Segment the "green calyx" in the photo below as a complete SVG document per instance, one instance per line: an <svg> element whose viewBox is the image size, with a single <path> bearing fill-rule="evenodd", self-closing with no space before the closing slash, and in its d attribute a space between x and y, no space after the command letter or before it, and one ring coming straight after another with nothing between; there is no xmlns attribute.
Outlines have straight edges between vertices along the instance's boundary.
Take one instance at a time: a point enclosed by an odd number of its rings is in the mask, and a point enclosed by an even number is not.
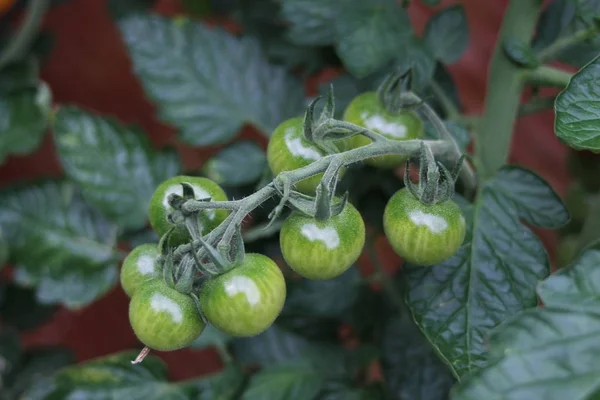
<svg viewBox="0 0 600 400"><path fill-rule="evenodd" d="M416 94L412 92L412 69L409 69L403 73L398 72L388 75L384 81L380 85L377 90L377 96L379 101L389 114L397 114L403 111L413 110L419 107L424 102Z"/></svg>
<svg viewBox="0 0 600 400"><path fill-rule="evenodd" d="M421 203L429 205L437 204L445 202L453 197L457 178L465 156L461 156L454 167L451 172L443 163L435 160L431 151L428 147L422 144L419 155L419 181L416 185L410 178L410 160L407 160L405 169L404 180L404 184L410 191Z"/></svg>

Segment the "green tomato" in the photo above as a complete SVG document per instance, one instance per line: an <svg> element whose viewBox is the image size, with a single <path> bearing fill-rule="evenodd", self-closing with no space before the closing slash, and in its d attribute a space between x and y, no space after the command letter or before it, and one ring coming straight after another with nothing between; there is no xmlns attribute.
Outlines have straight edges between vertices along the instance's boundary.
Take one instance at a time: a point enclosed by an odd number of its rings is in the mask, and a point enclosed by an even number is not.
<svg viewBox="0 0 600 400"><path fill-rule="evenodd" d="M412 193L405 187L394 194L386 206L384 213L384 231L395 252L409 262L414 264L426 266L441 263L455 254L464 241L466 230L466 223L461 211L454 201L450 200L443 203L428 205L422 203L412 195Z"/></svg>
<svg viewBox="0 0 600 400"><path fill-rule="evenodd" d="M149 217L152 227L159 236L163 235L173 226L168 220L168 215L174 210L168 203L168 196L173 193L183 195L183 190L181 183L189 183L194 189L195 198L199 199L204 198L210 198L214 201L226 201L227 197L222 188L214 182L206 178L187 176L177 176L164 181L156 190L151 199L149 209ZM226 210L204 210L199 215L199 220L203 227L204 234L212 230L220 224L229 215L230 211ZM176 228L171 237L170 244L174 246L188 242L190 240L189 231L182 225Z"/></svg>
<svg viewBox="0 0 600 400"><path fill-rule="evenodd" d="M423 123L416 113L409 111L403 111L397 114L390 114L379 101L375 92L366 92L355 97L348 106L345 111L343 119L348 122L364 127L372 131L380 134L391 140L396 140L400 141L418 139L422 138L424 132ZM398 155L386 155L365 160L366 163L375 167L384 168L394 168L400 166L406 161L406 157ZM357 135L345 140L347 149L353 149L371 144L371 140L362 135Z"/></svg>
<svg viewBox="0 0 600 400"><path fill-rule="evenodd" d="M120 281L122 287L129 297L133 296L138 289L149 281L153 280L160 276L160 271L156 262L160 252L158 248L155 244L143 244L133 249L125 259L120 274Z"/></svg>
<svg viewBox="0 0 600 400"><path fill-rule="evenodd" d="M267 151L267 157L269 166L273 174L276 175L284 171L292 171L307 166L323 157L327 154L304 138L303 129L303 117L297 117L289 119L278 126L274 131L269 141ZM323 173L311 177L303 180L295 184L295 189L306 194L314 194L317 187L323 177Z"/></svg>
<svg viewBox="0 0 600 400"><path fill-rule="evenodd" d="M132 297L129 308L129 318L133 331L141 342L149 348L160 351L171 351L189 346L203 331L205 326L195 302L189 295L181 293L170 287L163 280L156 280L140 287Z"/></svg>
<svg viewBox="0 0 600 400"><path fill-rule="evenodd" d="M347 270L358 258L362 252L365 241L365 225L360 214L352 204L348 203L341 213L326 220L320 221L295 211L284 223L280 233L280 243L283 256L288 265L301 276L311 279L322 280L334 278Z"/></svg>
<svg viewBox="0 0 600 400"><path fill-rule="evenodd" d="M206 281L201 287L199 296L202 309L205 317L210 323L223 332L236 336L251 336L259 334L270 327L282 310L286 295L286 284L282 273L276 263L264 255L248 253L242 261L229 271Z"/></svg>

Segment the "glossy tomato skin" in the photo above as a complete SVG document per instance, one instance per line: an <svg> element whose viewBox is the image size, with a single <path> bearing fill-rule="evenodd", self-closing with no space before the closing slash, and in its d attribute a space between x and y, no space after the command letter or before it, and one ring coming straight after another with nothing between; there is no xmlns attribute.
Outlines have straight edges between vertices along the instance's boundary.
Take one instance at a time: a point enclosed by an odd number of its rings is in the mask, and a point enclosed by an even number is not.
<svg viewBox="0 0 600 400"><path fill-rule="evenodd" d="M199 296L202 310L206 319L220 330L235 336L255 336L270 327L282 310L286 295L286 284L282 273L276 263L269 258L260 254L248 253L243 260L233 269L223 274L207 280L201 287Z"/></svg>
<svg viewBox="0 0 600 400"><path fill-rule="evenodd" d="M130 298L138 289L149 282L160 277L160 271L157 262L160 252L156 244L142 244L133 249L124 260L120 273L120 281L123 289Z"/></svg>
<svg viewBox="0 0 600 400"><path fill-rule="evenodd" d="M441 263L455 254L463 242L466 232L466 223L461 211L454 201L450 200L440 204L428 205L423 204L417 199L412 194L408 189L404 188L394 194L387 204L384 213L384 231L395 252L409 262L414 264L426 266Z"/></svg>
<svg viewBox="0 0 600 400"><path fill-rule="evenodd" d="M300 213L295 212L287 218L282 227L280 234L280 243L283 256L289 266L300 275L309 279L322 280L333 278L343 273L357 260L361 253L365 242L365 226L361 215L352 204L347 203L344 209L341 213L326 220L320 221Z"/></svg>
<svg viewBox="0 0 600 400"><path fill-rule="evenodd" d="M389 139L396 140L405 140L422 139L424 130L422 122L415 112L409 111L403 111L397 114L392 114L387 111L379 101L375 92L366 92L355 97L348 106L345 111L343 119L346 121L366 128L382 135ZM400 166L406 161L406 157L398 155L388 155L365 160L366 163L375 167L384 168L394 168ZM362 135L356 135L346 140L346 148L353 149L371 144L371 140Z"/></svg>
<svg viewBox="0 0 600 400"><path fill-rule="evenodd" d="M138 289L131 299L129 310L129 320L134 332L140 341L149 348L160 351L171 351L189 346L202 332L205 326L195 302L189 295L181 293L170 287L163 280L157 280L144 285Z"/></svg>
<svg viewBox="0 0 600 400"><path fill-rule="evenodd" d="M306 140L303 133L303 117L295 117L285 121L275 129L269 141L267 151L267 157L269 166L273 174L276 175L284 171L288 171L298 169L307 166L325 156L327 154L313 144ZM296 183L295 189L306 194L314 194L316 189L322 178L322 173Z"/></svg>
<svg viewBox="0 0 600 400"><path fill-rule="evenodd" d="M176 176L164 181L155 191L151 199L149 209L149 218L153 229L160 236L164 235L172 226L168 219L168 214L174 210L168 205L168 196L173 193L183 195L183 189L181 185L184 182L190 184L194 189L196 199L211 197L212 201L227 201L227 196L221 187L210 179L200 177L184 176ZM229 215L230 211L226 210L205 210L200 215L200 219L204 228L203 233L207 233L216 227ZM190 237L187 230L183 225L178 227L173 233L170 240L170 244L174 246L188 242Z"/></svg>

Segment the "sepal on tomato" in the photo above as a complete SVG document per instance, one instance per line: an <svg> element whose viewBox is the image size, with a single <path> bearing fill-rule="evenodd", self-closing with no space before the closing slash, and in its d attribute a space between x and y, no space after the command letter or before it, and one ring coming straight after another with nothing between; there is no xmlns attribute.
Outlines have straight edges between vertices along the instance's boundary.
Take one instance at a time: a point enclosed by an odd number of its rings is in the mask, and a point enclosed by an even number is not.
<svg viewBox="0 0 600 400"><path fill-rule="evenodd" d="M413 76L413 71L410 67L407 71L401 72L397 71L387 76L385 80L380 85L377 90L377 97L382 106L391 114L398 114L404 111L416 109L424 103L416 94L412 92Z"/></svg>

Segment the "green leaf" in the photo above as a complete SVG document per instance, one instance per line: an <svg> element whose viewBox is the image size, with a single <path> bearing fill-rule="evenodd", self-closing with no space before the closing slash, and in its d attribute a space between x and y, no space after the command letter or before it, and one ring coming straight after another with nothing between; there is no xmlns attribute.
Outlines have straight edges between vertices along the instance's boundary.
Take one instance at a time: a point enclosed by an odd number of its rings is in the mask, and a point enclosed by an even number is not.
<svg viewBox="0 0 600 400"><path fill-rule="evenodd" d="M538 286L538 293L542 301L546 306L553 307L572 308L576 310L586 310L593 312L600 313L600 270L597 265L600 265L600 242L595 242L584 250L569 267L562 269L543 281Z"/></svg>
<svg viewBox="0 0 600 400"><path fill-rule="evenodd" d="M600 334L600 315L589 313L583 310L571 310L547 308L529 310L502 325L490 338L490 363L470 376L453 389L452 400L507 399L542 399L553 400L576 399L596 399L600 394L600 342L598 338Z"/></svg>
<svg viewBox="0 0 600 400"><path fill-rule="evenodd" d="M184 386L190 399L197 400L234 400L239 399L241 390L245 383L246 379L242 370L236 364L231 364L226 366L224 370L214 375L186 382Z"/></svg>
<svg viewBox="0 0 600 400"><path fill-rule="evenodd" d="M386 399L382 389L377 385L373 385L366 387L358 388L354 388L347 385L335 382L328 382L322 393L318 396L318 400L381 400Z"/></svg>
<svg viewBox="0 0 600 400"><path fill-rule="evenodd" d="M167 382L165 365L159 359L149 356L140 364L134 365L130 362L137 356L133 353L119 353L83 363L79 365L61 370L54 377L52 391L43 397L34 399L73 399L77 398L96 399L135 399L151 400L155 399L168 400L187 400L188 396L180 387ZM24 398L34 398L28 397L26 392Z"/></svg>
<svg viewBox="0 0 600 400"><path fill-rule="evenodd" d="M264 150L255 143L250 141L239 141L222 150L214 156L205 164L204 169L206 176L221 185L239 186L255 182L259 180L267 164L266 156Z"/></svg>
<svg viewBox="0 0 600 400"><path fill-rule="evenodd" d="M447 399L454 380L449 370L434 352L432 348L407 314L400 316L395 316L389 319L383 332L382 347L382 369L391 399L404 400L440 400Z"/></svg>
<svg viewBox="0 0 600 400"><path fill-rule="evenodd" d="M242 400L313 400L321 390L325 382L325 378L320 372L313 369L310 364L298 363L294 364L271 367L264 370L253 376L249 384L242 397Z"/></svg>
<svg viewBox="0 0 600 400"><path fill-rule="evenodd" d="M256 40L249 38L238 39L218 28L210 28L205 25L182 20L172 20L152 15L137 15L120 20L119 25L133 61L135 71L141 80L146 92L159 105L159 114L162 120L179 128L183 140L192 145L201 146L225 143L232 139L245 124L251 124L267 136L284 120L299 114L303 111L304 91L302 85L282 68L269 65L261 51Z"/></svg>
<svg viewBox="0 0 600 400"><path fill-rule="evenodd" d="M3 323L13 326L22 331L30 330L38 326L49 319L57 308L41 304L36 301L36 294L34 290L20 287L12 283L4 285L0 285L0 317Z"/></svg>
<svg viewBox="0 0 600 400"><path fill-rule="evenodd" d="M418 92L424 90L430 83L434 75L436 67L436 61L434 55L421 39L415 37L402 43L398 51L401 55L396 60L396 66L399 71L407 71L411 67L413 74L413 91Z"/></svg>
<svg viewBox="0 0 600 400"><path fill-rule="evenodd" d="M209 347L216 347L225 348L227 344L234 338L229 335L219 330L212 325L208 324L200 336L192 343L191 347L197 349Z"/></svg>
<svg viewBox="0 0 600 400"><path fill-rule="evenodd" d="M359 290L363 281L357 267L351 267L341 275L335 278L328 280L315 280L303 279L297 282L288 282L289 287L283 314L288 315L294 315L318 317L329 317L336 318L340 317L354 305L358 298Z"/></svg>
<svg viewBox="0 0 600 400"><path fill-rule="evenodd" d="M10 383L11 394L16 398L32 386L37 384L43 380L47 387L52 385L49 382L56 371L74 362L74 356L71 351L61 348L55 347L34 349L25 353L20 367L11 378ZM28 398L34 399L39 398L38 396L32 396Z"/></svg>
<svg viewBox="0 0 600 400"><path fill-rule="evenodd" d="M464 126L457 122L451 121L444 121L444 123L449 132L456 142L459 148L462 152L466 152L468 145L471 143L472 139L470 134ZM425 124L425 134L426 138L435 140L436 139L440 139L440 135L435 131L432 124L428 120Z"/></svg>
<svg viewBox="0 0 600 400"><path fill-rule="evenodd" d="M338 39L336 47L337 53L350 73L358 77L365 77L382 67L393 59L402 50L402 44L408 42L412 33L412 28L406 13L395 0L373 0L353 2L349 5L344 5L342 1L338 3L342 14L337 16L335 25Z"/></svg>
<svg viewBox="0 0 600 400"><path fill-rule="evenodd" d="M421 0L421 2L430 6L434 6L438 5L441 1L442 0Z"/></svg>
<svg viewBox="0 0 600 400"><path fill-rule="evenodd" d="M597 77L600 72L600 55L573 76L566 88L558 95L555 104L556 117L555 122L555 133L560 140L572 148L579 150L589 150L595 152L600 152L600 95L596 89L597 85Z"/></svg>
<svg viewBox="0 0 600 400"><path fill-rule="evenodd" d="M283 0L282 5L282 15L291 25L288 36L291 41L297 44L322 46L333 44L338 55L349 72L357 77L365 77L375 72L396 57L405 41L409 40L412 33L412 28L405 10L394 0L353 1L349 0Z"/></svg>
<svg viewBox="0 0 600 400"><path fill-rule="evenodd" d="M42 141L47 125L51 102L51 94L47 85L42 82L35 88L25 88L15 92L6 92L0 93L0 164L10 154L22 155L30 153L37 149Z"/></svg>
<svg viewBox="0 0 600 400"><path fill-rule="evenodd" d="M460 5L456 5L447 8L434 15L427 23L424 34L424 40L436 59L448 64L456 62L462 55L468 46L469 32L464 6Z"/></svg>
<svg viewBox="0 0 600 400"><path fill-rule="evenodd" d="M85 199L95 206L109 218L126 229L138 229L147 225L147 212L151 196L162 181L178 174L182 169L176 153L171 151L155 152L151 147L145 135L138 130L129 128L110 118L103 118L74 107L61 107L56 117L53 128L55 141L60 161L67 175L82 187Z"/></svg>
<svg viewBox="0 0 600 400"><path fill-rule="evenodd" d="M336 0L283 0L281 3L281 16L290 23L290 28L287 33L288 38L294 43L300 45L308 45L317 46L330 45L335 43L335 25L339 11L335 4Z"/></svg>
<svg viewBox="0 0 600 400"><path fill-rule="evenodd" d="M0 192L0 225L5 233L11 248L10 261L17 266L15 278L22 285L37 285L37 299L44 303L60 302L70 307L76 308L84 306L111 288L115 284L117 274L115 262L117 258L114 247L116 243L117 227L104 220L101 215L85 203L76 187L68 183L46 182L15 188L9 188Z"/></svg>
<svg viewBox="0 0 600 400"><path fill-rule="evenodd" d="M540 240L520 220L539 227L555 228L567 222L568 214L560 199L548 184L532 172L516 167L503 167L494 178L484 183L477 201L472 207L471 240L467 240L455 255L445 262L428 268L410 265L405 268L407 289L407 301L416 322L427 338L458 378L483 366L486 361L486 339L489 332L503 321L523 310L535 306L537 302L535 287L538 281L547 276L549 269L548 256Z"/></svg>
<svg viewBox="0 0 600 400"><path fill-rule="evenodd" d="M565 34L565 30L572 21L575 15L575 8L571 0L554 0L544 9L539 18L533 43L533 48L537 51L547 47L560 37Z"/></svg>
<svg viewBox="0 0 600 400"><path fill-rule="evenodd" d="M0 378L4 383L10 375L15 373L15 371L21 366L23 355L23 351L18 332L15 330L9 329L0 330Z"/></svg>
<svg viewBox="0 0 600 400"><path fill-rule="evenodd" d="M503 44L503 48L504 52L513 62L522 67L533 69L538 67L540 63L532 49L528 44L514 37L509 37L504 39Z"/></svg>

